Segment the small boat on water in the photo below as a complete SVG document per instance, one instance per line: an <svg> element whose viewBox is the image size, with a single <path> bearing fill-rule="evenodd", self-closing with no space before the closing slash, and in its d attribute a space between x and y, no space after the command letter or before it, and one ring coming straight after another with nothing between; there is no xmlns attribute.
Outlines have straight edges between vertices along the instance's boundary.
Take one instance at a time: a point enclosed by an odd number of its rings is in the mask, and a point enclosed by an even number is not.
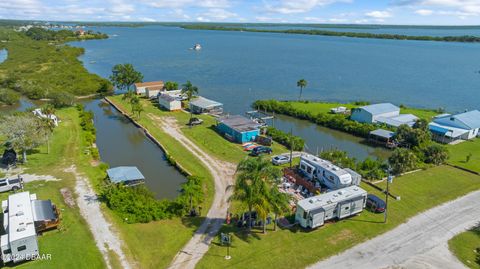
<svg viewBox="0 0 480 269"><path fill-rule="evenodd" d="M201 45L197 43L197 45L196 43L192 49L194 50L198 50L197 51L202 49Z"/></svg>

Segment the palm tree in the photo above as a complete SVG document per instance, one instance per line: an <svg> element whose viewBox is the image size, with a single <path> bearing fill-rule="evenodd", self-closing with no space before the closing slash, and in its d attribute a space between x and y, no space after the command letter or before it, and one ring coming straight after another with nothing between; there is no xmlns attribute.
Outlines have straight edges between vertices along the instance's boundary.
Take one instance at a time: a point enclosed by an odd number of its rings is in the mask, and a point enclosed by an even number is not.
<svg viewBox="0 0 480 269"><path fill-rule="evenodd" d="M301 79L297 81L297 87L301 88L300 89L299 101L300 100L301 100L303 90L307 85L307 81L305 79Z"/></svg>
<svg viewBox="0 0 480 269"><path fill-rule="evenodd" d="M55 126L54 122L51 118L51 114L52 116L56 111L55 106L51 104L47 104L41 108L41 112L46 115L47 115L47 118L42 118L42 131L44 132L47 144L47 154L51 153L50 152L50 137L53 133Z"/></svg>
<svg viewBox="0 0 480 269"><path fill-rule="evenodd" d="M274 231L276 231L277 227L277 223L278 215L280 215L286 213L290 210L289 202L289 198L286 193L281 193L276 186L273 186L270 190L270 200L269 202L271 206L273 214L275 215L274 220Z"/></svg>
<svg viewBox="0 0 480 269"><path fill-rule="evenodd" d="M183 87L181 93L186 95L187 97L188 102L190 103L191 99L195 96L194 95L198 94L199 90L198 87L194 86L190 81L187 81L186 83L182 85ZM193 115L191 108L190 111L190 120L192 119Z"/></svg>
<svg viewBox="0 0 480 269"><path fill-rule="evenodd" d="M251 215L253 210L256 210L258 216L262 219L265 225L268 214L272 208L270 202L270 189L273 183L282 173L267 160L260 157L256 158L252 158L241 161L237 167L237 179L234 187L234 191L231 199L239 201L247 206L249 211L249 229L251 229ZM264 224L263 231L265 234L266 228Z"/></svg>

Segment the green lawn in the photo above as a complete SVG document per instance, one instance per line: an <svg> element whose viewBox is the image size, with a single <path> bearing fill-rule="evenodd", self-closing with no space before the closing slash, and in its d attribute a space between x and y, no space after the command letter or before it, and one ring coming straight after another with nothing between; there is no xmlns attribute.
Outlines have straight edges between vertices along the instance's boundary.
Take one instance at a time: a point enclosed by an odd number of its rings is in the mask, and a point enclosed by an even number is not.
<svg viewBox="0 0 480 269"><path fill-rule="evenodd" d="M297 268L303 267L340 252L368 239L385 232L404 222L409 218L432 207L453 199L480 188L480 177L448 166L441 166L396 178L391 186L391 193L401 196L401 201L391 199L388 223L383 225L383 214L375 214L365 211L358 216L327 225L312 231L305 231L300 229L288 230L280 230L276 232L269 231L266 235L255 233L251 237L238 232L234 237L231 252L232 260L228 261L223 258L227 249L215 243L199 264L197 268L246 268L251 267L260 268L264 267ZM362 186L369 192L381 196L379 192L367 185ZM224 230L236 230L230 227L224 227Z"/></svg>
<svg viewBox="0 0 480 269"><path fill-rule="evenodd" d="M65 204L59 189L66 187L73 193L75 180L72 174L62 171L67 167L71 165L78 151L78 146L80 137L77 112L74 108L57 111L57 115L62 119L62 123L55 130L51 144L51 152L47 155L45 145L28 155L29 163L24 166L27 173L42 175L51 175L62 180L58 181L38 181L25 184L25 190L37 194L38 199L50 199L60 208L61 222L59 229L47 232L39 237L40 254L51 254L52 260L42 260L24 263L16 267L23 268L104 268L105 264L86 223L81 216L77 207L71 209ZM8 198L8 193L2 193L0 199Z"/></svg>
<svg viewBox="0 0 480 269"><path fill-rule="evenodd" d="M455 165L472 170L476 172L480 173L480 139L478 138L472 140L466 141L456 145L448 145L448 149L450 153L449 163ZM467 163L466 161L467 155L471 154L472 154L471 158Z"/></svg>
<svg viewBox="0 0 480 269"><path fill-rule="evenodd" d="M468 267L474 269L480 269L480 252L477 252L480 247L480 229L477 227L475 228L457 235L449 241L449 247L451 251L455 254L457 258L461 261Z"/></svg>
<svg viewBox="0 0 480 269"><path fill-rule="evenodd" d="M175 117L183 133L197 145L208 153L220 159L234 163L236 163L248 156L248 153L244 151L240 144L232 143L227 140L214 130L215 119L208 115L196 115L194 116L204 120L203 124L191 128L186 125L190 117L189 114L181 111L173 112L162 111L155 103L145 99L141 99L141 101L145 110L141 116L140 123L148 128L150 132L156 132L160 131L157 123L148 116L153 115L159 117L164 117L166 116ZM121 96L114 96L108 98L128 111L130 111L127 101L123 100ZM289 152L285 147L275 142L272 148L274 154Z"/></svg>
<svg viewBox="0 0 480 269"><path fill-rule="evenodd" d="M347 107L349 109L355 108L361 106L350 103L346 103L324 102L288 102L295 108L304 111L308 111L314 113L330 113L330 109L341 106ZM405 108L401 108L401 114L413 114L420 118L430 121L434 116L438 114L435 111L427 109Z"/></svg>

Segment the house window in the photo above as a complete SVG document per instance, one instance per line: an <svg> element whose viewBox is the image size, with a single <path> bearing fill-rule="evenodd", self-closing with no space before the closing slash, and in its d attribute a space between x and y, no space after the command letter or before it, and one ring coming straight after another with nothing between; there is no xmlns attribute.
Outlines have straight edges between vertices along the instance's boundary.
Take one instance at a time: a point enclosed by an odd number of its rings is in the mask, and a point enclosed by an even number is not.
<svg viewBox="0 0 480 269"><path fill-rule="evenodd" d="M27 245L24 245L19 247L18 246L17 251L21 252L19 251L23 251L27 249L26 246Z"/></svg>

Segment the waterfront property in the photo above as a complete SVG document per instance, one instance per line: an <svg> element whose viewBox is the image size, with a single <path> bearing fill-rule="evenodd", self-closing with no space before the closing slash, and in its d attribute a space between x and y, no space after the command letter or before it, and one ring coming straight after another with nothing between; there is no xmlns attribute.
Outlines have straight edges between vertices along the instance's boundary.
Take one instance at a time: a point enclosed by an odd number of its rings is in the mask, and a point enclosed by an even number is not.
<svg viewBox="0 0 480 269"><path fill-rule="evenodd" d="M390 103L379 103L381 104L376 104L364 106L358 108L352 109L351 119L358 122L365 123L376 123L385 124L389 126L395 127L399 127L401 125L406 125L413 126L418 119L419 118L412 114L400 114L400 108Z"/></svg>
<svg viewBox="0 0 480 269"><path fill-rule="evenodd" d="M335 218L340 219L355 215L363 211L366 203L367 191L357 186L351 186L342 189L322 194L299 201L296 209L295 220L299 223L301 227L312 229L323 225L327 221Z"/></svg>
<svg viewBox="0 0 480 269"><path fill-rule="evenodd" d="M147 82L135 83L134 85L134 89L137 95L145 95L146 93L147 88L151 87L153 89L159 87L163 88L164 86L164 82L162 81L150 81L152 82Z"/></svg>
<svg viewBox="0 0 480 269"><path fill-rule="evenodd" d="M349 173L353 170L349 170L343 169L335 165L329 161L322 159L310 154L303 154L300 158L299 170L311 181L315 181L317 185L321 184L325 186L329 189L334 190L344 188L353 185L359 185L362 177L357 174L359 173Z"/></svg>
<svg viewBox="0 0 480 269"><path fill-rule="evenodd" d="M223 113L223 104L203 97L199 96L191 101L190 102L189 107L192 112L196 114L201 114L206 113L211 114L218 115Z"/></svg>
<svg viewBox="0 0 480 269"><path fill-rule="evenodd" d="M109 178L112 183L119 184L121 183L130 186L136 185L140 184L144 182L145 178L138 168L133 166L119 166L121 167L112 168L107 170L107 173Z"/></svg>
<svg viewBox="0 0 480 269"><path fill-rule="evenodd" d="M252 120L242 116L238 115L234 115L230 116L226 116L219 118L216 126L217 130L229 140L238 143L243 143L255 140L260 134L260 124Z"/></svg>
<svg viewBox="0 0 480 269"><path fill-rule="evenodd" d="M166 110L171 111L175 111L180 110L182 109L182 105L181 101L177 98L169 94L165 93L160 93L162 94L158 95L158 102L160 106Z"/></svg>
<svg viewBox="0 0 480 269"><path fill-rule="evenodd" d="M158 85L160 86L150 86L145 88L145 96L148 98L153 98L157 97L164 88L163 85Z"/></svg>
<svg viewBox="0 0 480 269"><path fill-rule="evenodd" d="M2 259L3 263L13 262L15 263L27 260L31 260L39 255L39 249L37 237L37 233L50 228L55 228L58 224L59 219L58 212L49 200L43 201L37 200L36 194L31 194L28 192L22 192L10 195L7 200L2 201L3 222L3 226L5 233L1 237L0 242L0 246L2 253Z"/></svg>
<svg viewBox="0 0 480 269"><path fill-rule="evenodd" d="M443 143L450 143L462 140L469 140L474 138L480 135L480 111L476 110L471 111L452 115L450 114L444 114L436 116L433 121L429 124L429 128L432 133L432 138L437 141Z"/></svg>

